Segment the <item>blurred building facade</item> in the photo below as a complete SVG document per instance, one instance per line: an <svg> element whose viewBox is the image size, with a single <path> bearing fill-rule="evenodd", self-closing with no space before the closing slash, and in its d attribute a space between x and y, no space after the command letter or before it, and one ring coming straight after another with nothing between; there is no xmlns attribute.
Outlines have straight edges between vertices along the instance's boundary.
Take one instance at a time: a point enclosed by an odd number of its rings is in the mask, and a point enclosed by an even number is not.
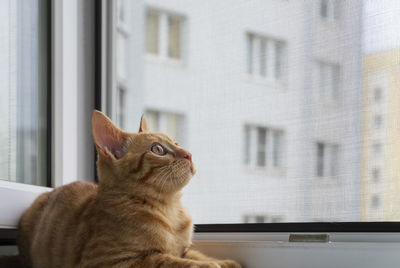
<svg viewBox="0 0 400 268"><path fill-rule="evenodd" d="M362 209L361 219L364 221L396 221L400 220L400 198L399 194L400 190L400 119L400 49L392 49L365 55L364 62L363 110L363 140L362 163L362 193L361 197Z"/></svg>
<svg viewBox="0 0 400 268"><path fill-rule="evenodd" d="M274 1L199 1L153 0L139 1L120 0L116 6L114 39L116 66L117 70L114 82L115 97L112 115L126 129L136 132L141 113L146 112L152 130L168 132L193 153L193 158L198 167L197 174L185 191L184 202L191 212L196 223L323 221L358 221L360 213L361 144L362 68L361 29L362 1Z"/></svg>

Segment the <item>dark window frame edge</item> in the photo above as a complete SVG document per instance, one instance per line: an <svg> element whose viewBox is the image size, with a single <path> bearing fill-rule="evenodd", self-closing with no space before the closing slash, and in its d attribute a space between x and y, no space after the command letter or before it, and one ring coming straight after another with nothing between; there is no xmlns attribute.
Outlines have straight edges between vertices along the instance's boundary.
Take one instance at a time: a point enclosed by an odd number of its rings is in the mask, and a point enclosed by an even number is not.
<svg viewBox="0 0 400 268"><path fill-rule="evenodd" d="M373 233L383 233L400 232L400 222L290 222L286 223L269 223L227 224L195 224L195 232L198 233L219 232L224 233L231 232L235 233L240 232L267 232L310 233L329 233L338 232L342 233L346 232L351 233L360 233L364 232Z"/></svg>
<svg viewBox="0 0 400 268"><path fill-rule="evenodd" d="M52 187L52 178L53 166L52 168L53 158L52 150L53 142L53 131L52 127L53 113L53 109L52 107L53 103L52 99L53 95L52 91L53 87L53 77L52 79L53 71L52 69L53 65L53 29L54 31L53 5L52 0L46 0L47 8L47 44L47 48L48 52L47 57L47 69L48 73L47 78L47 101L46 105L47 113L47 129L46 133L47 137L46 160L47 158L46 177L46 183L47 187Z"/></svg>

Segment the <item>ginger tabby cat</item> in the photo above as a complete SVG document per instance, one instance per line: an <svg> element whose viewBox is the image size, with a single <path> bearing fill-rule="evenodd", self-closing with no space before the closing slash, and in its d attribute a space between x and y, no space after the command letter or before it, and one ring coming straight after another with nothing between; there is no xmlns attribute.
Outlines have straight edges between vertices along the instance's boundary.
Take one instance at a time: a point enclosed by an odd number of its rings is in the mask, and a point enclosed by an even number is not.
<svg viewBox="0 0 400 268"><path fill-rule="evenodd" d="M57 188L51 192L42 194L23 215L19 225L18 242L20 257L23 267L45 268L64 267L96 268L103 267L169 267L173 268L186 267L226 267L239 268L240 264L231 260L219 260L210 258L191 248L193 225L190 217L180 203L181 190L189 181L195 172L190 153L183 149L173 140L164 134L149 132L143 116L138 133L127 133L116 127L105 115L98 111L94 111L92 117L92 131L98 154L97 167L100 181L98 185L85 182L77 182Z"/></svg>

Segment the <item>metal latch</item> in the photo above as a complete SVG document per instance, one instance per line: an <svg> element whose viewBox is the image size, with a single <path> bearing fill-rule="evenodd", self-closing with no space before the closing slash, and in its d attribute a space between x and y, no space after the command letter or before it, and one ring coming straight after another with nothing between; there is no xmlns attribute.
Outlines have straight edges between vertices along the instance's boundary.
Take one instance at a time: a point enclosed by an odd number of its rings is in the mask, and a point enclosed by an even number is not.
<svg viewBox="0 0 400 268"><path fill-rule="evenodd" d="M328 243L330 240L329 234L290 234L289 238L289 242L307 242L324 243Z"/></svg>

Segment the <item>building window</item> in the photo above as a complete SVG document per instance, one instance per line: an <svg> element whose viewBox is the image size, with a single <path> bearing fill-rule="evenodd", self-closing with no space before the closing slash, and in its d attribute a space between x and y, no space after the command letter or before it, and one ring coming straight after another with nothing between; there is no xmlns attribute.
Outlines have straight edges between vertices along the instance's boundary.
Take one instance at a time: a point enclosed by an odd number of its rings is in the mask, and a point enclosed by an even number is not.
<svg viewBox="0 0 400 268"><path fill-rule="evenodd" d="M321 177L330 177L337 176L339 167L338 163L339 159L339 146L335 144L331 144L318 142L316 144L316 176Z"/></svg>
<svg viewBox="0 0 400 268"><path fill-rule="evenodd" d="M376 168L374 169L373 169L372 173L372 177L374 182L379 182L381 177L380 170L381 169Z"/></svg>
<svg viewBox="0 0 400 268"><path fill-rule="evenodd" d="M183 143L183 116L178 114L168 112L164 112L152 110L146 110L145 115L150 131L155 132L161 132L165 133L180 143Z"/></svg>
<svg viewBox="0 0 400 268"><path fill-rule="evenodd" d="M244 164L246 165L250 165L250 148L251 150L250 146L251 146L250 142L250 138L251 128L249 126L245 126L245 130L244 137L245 140L244 145Z"/></svg>
<svg viewBox="0 0 400 268"><path fill-rule="evenodd" d="M242 217L244 223L276 223L283 222L283 217L281 216L272 216L259 214L249 215L251 214L247 214Z"/></svg>
<svg viewBox="0 0 400 268"><path fill-rule="evenodd" d="M181 48L181 19L176 17L169 16L168 19L168 56L171 58L179 59L180 58Z"/></svg>
<svg viewBox="0 0 400 268"><path fill-rule="evenodd" d="M255 218L255 222L258 223L264 223L265 221L265 216L261 215L256 215Z"/></svg>
<svg viewBox="0 0 400 268"><path fill-rule="evenodd" d="M379 88L375 88L374 91L374 99L375 103L380 103L382 99L382 89L378 87Z"/></svg>
<svg viewBox="0 0 400 268"><path fill-rule="evenodd" d="M376 155L374 156L379 156L381 154L382 150L382 144L378 142L377 142L373 144L373 153Z"/></svg>
<svg viewBox="0 0 400 268"><path fill-rule="evenodd" d="M285 76L286 60L285 49L286 45L284 41L277 40L249 33L247 36L247 71L250 75L271 80L283 80Z"/></svg>
<svg viewBox="0 0 400 268"><path fill-rule="evenodd" d="M283 152L283 131L275 129L264 127L249 126L245 126L245 147L244 162L246 165L253 166L268 168L281 168L283 163L282 164Z"/></svg>
<svg viewBox="0 0 400 268"><path fill-rule="evenodd" d="M146 20L146 52L149 54L156 55L161 58L168 58L178 60L182 58L182 36L183 18L182 16L172 15L165 12L153 10L149 9L147 13Z"/></svg>
<svg viewBox="0 0 400 268"><path fill-rule="evenodd" d="M326 0L321 0L320 3L320 16L323 18L327 18L328 16L328 2L330 1Z"/></svg>
<svg viewBox="0 0 400 268"><path fill-rule="evenodd" d="M373 196L371 201L371 205L373 209L374 208L376 209L380 207L381 200L379 196L379 194L378 196L377 194Z"/></svg>
<svg viewBox="0 0 400 268"><path fill-rule="evenodd" d="M316 63L317 67L317 78L318 80L317 87L319 90L319 98L329 100L337 100L339 96L340 92L340 68L338 65L319 61Z"/></svg>
<svg viewBox="0 0 400 268"><path fill-rule="evenodd" d="M130 6L130 1L128 0L119 0L117 1L116 2L116 11L117 27L126 31L129 29L128 19L129 17L127 13L129 12Z"/></svg>
<svg viewBox="0 0 400 268"><path fill-rule="evenodd" d="M267 132L266 128L258 128L257 143L257 166L265 166L266 164L266 138Z"/></svg>
<svg viewBox="0 0 400 268"><path fill-rule="evenodd" d="M375 129L380 129L382 127L383 121L383 120L381 115L375 115L374 118L374 125Z"/></svg>
<svg viewBox="0 0 400 268"><path fill-rule="evenodd" d="M146 23L146 49L147 53L154 54L158 54L159 52L159 14L155 12L151 11L150 10L147 14Z"/></svg>
<svg viewBox="0 0 400 268"><path fill-rule="evenodd" d="M340 16L340 0L320 0L319 11L320 16L322 19L329 20L338 20Z"/></svg>
<svg viewBox="0 0 400 268"><path fill-rule="evenodd" d="M322 177L324 174L324 163L325 145L321 143L317 143L317 176L318 176Z"/></svg>

